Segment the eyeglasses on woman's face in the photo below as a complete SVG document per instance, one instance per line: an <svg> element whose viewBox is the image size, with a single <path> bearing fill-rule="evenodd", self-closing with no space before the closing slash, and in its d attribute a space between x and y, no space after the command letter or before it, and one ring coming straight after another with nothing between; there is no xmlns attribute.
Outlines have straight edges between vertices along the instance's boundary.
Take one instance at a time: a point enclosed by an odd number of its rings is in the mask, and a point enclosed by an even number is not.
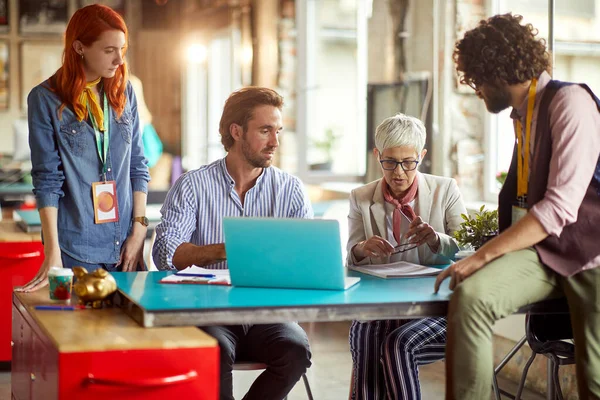
<svg viewBox="0 0 600 400"><path fill-rule="evenodd" d="M411 171L416 169L420 161L418 160L408 160L398 161L391 159L380 159L379 161L381 165L384 170L392 171L396 169L399 164L404 172Z"/></svg>

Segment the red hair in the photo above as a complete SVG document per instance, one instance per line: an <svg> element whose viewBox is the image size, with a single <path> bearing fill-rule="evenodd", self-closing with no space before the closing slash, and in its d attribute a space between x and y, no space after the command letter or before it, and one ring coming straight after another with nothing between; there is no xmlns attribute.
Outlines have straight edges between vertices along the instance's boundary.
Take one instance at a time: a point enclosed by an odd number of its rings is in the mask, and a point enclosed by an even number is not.
<svg viewBox="0 0 600 400"><path fill-rule="evenodd" d="M125 34L125 48L123 52L123 58L128 44L128 31L124 20L117 12L106 6L95 4L78 9L73 15L68 24L65 35L65 46L63 54L63 64L50 79L50 87L60 98L62 103L58 110L59 118L65 106L69 105L75 110L86 112L83 105L79 102L79 97L85 88L86 82L81 56L73 48L74 41L78 40L87 47L93 44L103 32L111 30L119 30ZM104 90L107 96L108 101L119 117L123 112L126 102L127 66L124 59L123 64L118 67L113 78L102 78Z"/></svg>

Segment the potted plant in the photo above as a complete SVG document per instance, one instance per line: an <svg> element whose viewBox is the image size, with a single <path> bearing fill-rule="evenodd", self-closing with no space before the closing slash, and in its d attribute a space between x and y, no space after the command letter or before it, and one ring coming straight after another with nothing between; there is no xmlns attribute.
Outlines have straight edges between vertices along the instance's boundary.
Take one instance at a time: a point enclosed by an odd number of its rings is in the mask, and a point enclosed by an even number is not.
<svg viewBox="0 0 600 400"><path fill-rule="evenodd" d="M498 214L497 210L490 211L485 209L485 205L480 208L473 216L462 214L461 215L464 220L461 224L460 229L454 233L454 237L458 242L461 247L471 247L475 250L479 249L485 242L498 235Z"/></svg>
<svg viewBox="0 0 600 400"><path fill-rule="evenodd" d="M320 140L316 140L312 143L315 149L319 149L324 157L324 161L323 162L310 165L310 170L330 170L332 165L333 157L333 151L340 136L335 134L332 128L325 129L325 136Z"/></svg>
<svg viewBox="0 0 600 400"><path fill-rule="evenodd" d="M505 182L508 174L506 171L501 171L496 174L496 179L498 186L498 188L501 189Z"/></svg>

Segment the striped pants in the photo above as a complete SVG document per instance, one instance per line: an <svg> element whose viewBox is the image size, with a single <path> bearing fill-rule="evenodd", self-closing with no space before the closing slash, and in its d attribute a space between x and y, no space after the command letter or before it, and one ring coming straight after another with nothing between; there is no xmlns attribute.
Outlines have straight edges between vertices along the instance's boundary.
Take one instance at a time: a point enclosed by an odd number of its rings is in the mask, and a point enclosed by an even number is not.
<svg viewBox="0 0 600 400"><path fill-rule="evenodd" d="M412 400L421 399L421 394L418 373L418 366L428 364L444 358L446 337L446 318L426 318L415 320L381 320L364 322L352 321L349 337L353 366L354 385L352 389L352 400L408 399Z"/></svg>

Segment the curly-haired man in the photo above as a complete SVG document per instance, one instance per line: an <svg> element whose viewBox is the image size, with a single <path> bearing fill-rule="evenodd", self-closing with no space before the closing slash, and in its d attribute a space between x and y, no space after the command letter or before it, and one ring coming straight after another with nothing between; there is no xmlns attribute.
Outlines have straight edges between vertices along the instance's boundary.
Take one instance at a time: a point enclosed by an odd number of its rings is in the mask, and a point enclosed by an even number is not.
<svg viewBox="0 0 600 400"><path fill-rule="evenodd" d="M497 113L511 106L517 142L507 180L499 196L499 220L502 233L479 249L474 255L456 263L439 275L436 284L436 291L443 280L451 276L450 287L454 292L449 306L447 344L447 399L485 399L490 397L492 374L492 326L495 321L517 311L520 307L549 298L564 296L569 304L576 350L577 378L580 399L600 399L600 264L600 129L600 102L586 85L553 81L547 71L551 65L544 41L536 37L537 31L529 24L523 24L521 16L507 14L494 16L482 22L456 43L454 58L462 82L472 87L491 113Z"/></svg>

